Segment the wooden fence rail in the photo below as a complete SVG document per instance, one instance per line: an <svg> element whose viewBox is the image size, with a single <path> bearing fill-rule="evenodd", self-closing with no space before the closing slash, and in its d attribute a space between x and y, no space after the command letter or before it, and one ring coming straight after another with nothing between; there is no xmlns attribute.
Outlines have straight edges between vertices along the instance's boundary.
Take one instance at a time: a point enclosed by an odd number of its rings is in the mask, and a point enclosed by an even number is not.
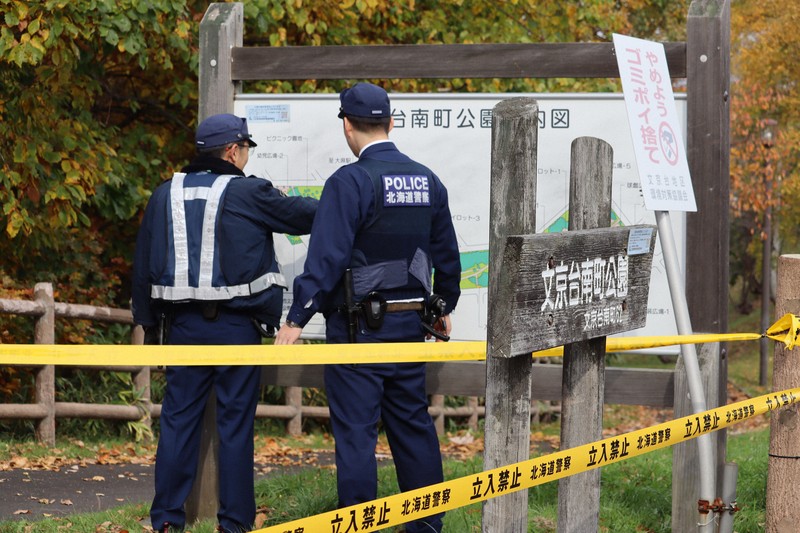
<svg viewBox="0 0 800 533"><path fill-rule="evenodd" d="M34 404L0 404L0 419L24 419L36 421L36 436L39 441L52 447L55 443L56 420L60 418L74 418L139 421L149 427L153 418L160 418L161 404L151 402L151 376L162 369L127 365L79 366L72 367L101 371L128 372L133 376L134 388L141 393L136 405L99 404L55 401L55 366L30 365L36 371ZM484 361L469 362L429 363L427 382L430 404L429 410L439 433L444 434L447 419L465 420L469 428L476 429L485 412L482 400L485 394L486 370ZM52 284L40 283L35 286L33 301L0 298L0 314L28 316L35 318L34 343L45 344L55 342L55 318L78 319L132 325L131 344L142 344L143 334L140 327L134 327L130 310L54 302ZM323 388L322 365L289 365L284 366L267 366L263 367L261 384L284 387L284 405L258 404L256 418L285 420L287 434L301 435L304 418L329 419L328 406L303 405L303 388ZM668 407L673 405L674 372L667 370L638 370L606 368L606 403ZM557 364L533 364L532 381L533 398L531 411L534 422L560 412L561 386L561 366ZM446 405L446 397L459 398L458 406Z"/></svg>
<svg viewBox="0 0 800 533"><path fill-rule="evenodd" d="M154 410L160 413L160 406L151 406L150 400L151 367L124 367L120 366L92 367L101 370L127 372L132 374L134 386L141 394L138 405L122 405L63 402L55 402L55 367L51 365L33 367L35 371L34 404L0 404L0 419L31 419L36 421L36 436L39 441L50 446L55 446L56 418L82 418L141 421L149 427ZM0 313L34 317L34 344L53 344L55 340L55 318L81 319L107 323L134 325L130 310L55 302L52 283L37 283L34 288L34 300L0 299ZM140 328L132 328L131 342L141 344L142 334Z"/></svg>
<svg viewBox="0 0 800 533"><path fill-rule="evenodd" d="M0 404L0 419L24 419L36 421L36 436L39 441L50 446L55 445L56 418L76 418L139 421L150 427L152 419L160 417L161 405L151 402L151 373L161 369L126 365L78 366L73 367L107 372L126 372L132 375L135 389L140 392L136 405L101 404L55 401L55 366L30 365L35 371L34 404ZM55 318L86 320L131 326L131 344L142 344L144 334L139 326L135 327L130 310L78 304L55 302L52 284L40 283L34 287L34 300L25 300L0 298L0 314L34 317L34 344L51 344L55 342ZM298 436L302 431L303 418L329 419L329 412L326 406L303 405L303 388L323 388L321 369L296 371L291 367L284 367L279 371L274 367L265 367L262 377L262 385L284 386L285 405L258 404L255 417L286 420L287 433ZM446 418L467 419L468 426L477 429L479 417L484 416L484 408L478 399L482 392L466 399L466 405L455 407L445 406L445 393L436 390L443 387L429 387L431 398L430 412L440 433L444 432ZM458 387L448 386L448 395L459 396ZM541 408L541 416L557 410L555 406Z"/></svg>

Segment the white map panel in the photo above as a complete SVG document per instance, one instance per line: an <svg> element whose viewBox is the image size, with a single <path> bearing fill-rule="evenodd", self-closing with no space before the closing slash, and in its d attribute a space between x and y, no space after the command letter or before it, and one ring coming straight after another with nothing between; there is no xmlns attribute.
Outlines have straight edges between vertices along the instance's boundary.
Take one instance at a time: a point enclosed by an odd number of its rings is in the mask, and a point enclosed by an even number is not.
<svg viewBox="0 0 800 533"><path fill-rule="evenodd" d="M401 151L433 169L448 188L452 215L459 241L463 267L462 296L454 315L454 340L486 340L491 121L492 108L502 99L520 96L534 97L539 105L537 204L537 232L561 231L567 228L569 163L571 143L576 137L591 136L606 140L614 150L612 221L613 225L655 224L655 214L645 208L623 96L619 94L484 94L480 95L390 94L396 127L389 136ZM309 95L237 95L234 113L248 118L248 125L258 145L245 171L271 180L275 186L288 188L290 194L319 195L325 181L338 167L356 160L344 141L337 94ZM657 241L648 305L647 326L624 335L673 335L677 333L661 248ZM307 240L280 236L276 240L283 269L289 280L302 270ZM682 269L685 264L685 216L676 212L672 218ZM319 316L303 332L310 337L322 337L325 328ZM685 130L686 102L684 95L676 96L680 126ZM658 353L678 353L677 347L654 349ZM293 295L288 290L285 303L286 309Z"/></svg>

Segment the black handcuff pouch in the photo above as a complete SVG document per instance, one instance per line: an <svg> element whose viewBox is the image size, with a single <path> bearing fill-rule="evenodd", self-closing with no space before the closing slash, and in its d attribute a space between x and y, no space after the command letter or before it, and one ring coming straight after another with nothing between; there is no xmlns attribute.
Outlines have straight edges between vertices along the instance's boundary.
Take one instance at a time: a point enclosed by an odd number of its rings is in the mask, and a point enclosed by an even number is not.
<svg viewBox="0 0 800 533"><path fill-rule="evenodd" d="M371 291L364 299L361 304L366 325L370 330L377 330L382 327L387 309L387 301L379 292Z"/></svg>

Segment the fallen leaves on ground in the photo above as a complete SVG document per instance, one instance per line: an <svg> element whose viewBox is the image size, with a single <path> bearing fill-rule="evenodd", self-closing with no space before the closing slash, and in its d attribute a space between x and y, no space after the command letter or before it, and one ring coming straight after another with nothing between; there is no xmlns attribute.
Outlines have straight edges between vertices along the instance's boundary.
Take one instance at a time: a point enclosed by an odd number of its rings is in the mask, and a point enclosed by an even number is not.
<svg viewBox="0 0 800 533"><path fill-rule="evenodd" d="M256 517L254 523L254 528L259 529L263 528L265 524L269 514L271 510L266 507L258 507L256 511Z"/></svg>
<svg viewBox="0 0 800 533"><path fill-rule="evenodd" d="M255 460L256 468L262 473L266 473L277 467L299 467L304 466L324 468L329 467L332 463L333 442L331 437L324 435L321 444L318 437L308 435L289 439L285 438L268 436L264 437L256 437L255 454Z"/></svg>
<svg viewBox="0 0 800 533"><path fill-rule="evenodd" d="M98 524L95 528L95 533L129 533L129 530L113 523L108 521Z"/></svg>
<svg viewBox="0 0 800 533"><path fill-rule="evenodd" d="M96 450L94 456L80 457L68 457L62 449L56 448L48 450L47 455L39 457L30 457L33 455L25 445L18 445L11 457L0 461L0 471L5 471L18 469L23 470L46 470L59 472L62 468L95 465L130 464L153 464L155 455L155 444L148 447L143 447L141 451L137 451L133 446L125 445L111 447L99 446ZM86 449L82 441L73 441L72 443L80 448Z"/></svg>
<svg viewBox="0 0 800 533"><path fill-rule="evenodd" d="M483 452L483 447L484 443L482 438L477 438L470 432L459 432L455 434L448 434L446 443L441 446L442 453L444 456L462 460L472 457Z"/></svg>

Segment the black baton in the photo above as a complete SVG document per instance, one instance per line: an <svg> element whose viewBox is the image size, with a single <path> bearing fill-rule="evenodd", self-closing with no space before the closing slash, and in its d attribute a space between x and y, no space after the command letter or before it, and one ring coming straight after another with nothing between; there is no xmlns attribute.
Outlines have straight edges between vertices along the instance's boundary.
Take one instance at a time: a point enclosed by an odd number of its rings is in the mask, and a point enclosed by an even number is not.
<svg viewBox="0 0 800 533"><path fill-rule="evenodd" d="M356 343L356 338L358 326L358 306L354 303L353 280L352 269L346 269L344 276L345 303L348 322L348 338L350 343Z"/></svg>

